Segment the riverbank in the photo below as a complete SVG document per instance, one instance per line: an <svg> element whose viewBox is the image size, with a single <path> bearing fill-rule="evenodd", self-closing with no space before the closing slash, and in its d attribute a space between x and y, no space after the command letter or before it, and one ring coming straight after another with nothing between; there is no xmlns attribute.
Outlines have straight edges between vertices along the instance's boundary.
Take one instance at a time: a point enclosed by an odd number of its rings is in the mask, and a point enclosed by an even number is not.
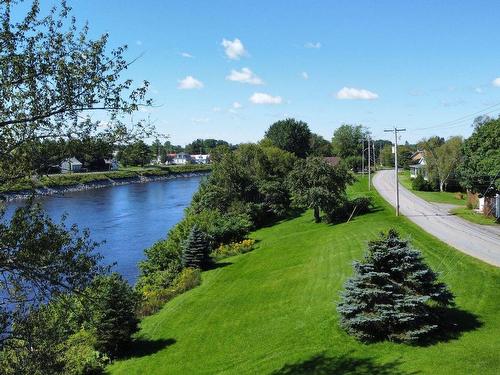
<svg viewBox="0 0 500 375"><path fill-rule="evenodd" d="M184 166L147 167L104 172L77 173L43 176L35 181L17 183L16 185L8 186L0 186L0 198L5 201L10 201L26 199L30 197L34 194L37 196L46 196L63 194L72 192L83 191L130 184L145 183L172 179L177 178L187 178L209 174L211 169L211 165L187 165Z"/></svg>

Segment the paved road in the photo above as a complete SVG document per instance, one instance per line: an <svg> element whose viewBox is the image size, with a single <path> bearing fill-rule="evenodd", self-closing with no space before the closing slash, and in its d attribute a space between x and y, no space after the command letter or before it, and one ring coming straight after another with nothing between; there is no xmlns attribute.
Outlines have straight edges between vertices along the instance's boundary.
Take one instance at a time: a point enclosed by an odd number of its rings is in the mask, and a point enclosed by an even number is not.
<svg viewBox="0 0 500 375"><path fill-rule="evenodd" d="M500 267L500 228L475 224L448 213L448 207L427 202L412 193L400 184L400 212L423 229L446 243L467 254L482 260L490 264ZM378 192L395 207L395 187L394 170L384 170L376 173L373 183Z"/></svg>

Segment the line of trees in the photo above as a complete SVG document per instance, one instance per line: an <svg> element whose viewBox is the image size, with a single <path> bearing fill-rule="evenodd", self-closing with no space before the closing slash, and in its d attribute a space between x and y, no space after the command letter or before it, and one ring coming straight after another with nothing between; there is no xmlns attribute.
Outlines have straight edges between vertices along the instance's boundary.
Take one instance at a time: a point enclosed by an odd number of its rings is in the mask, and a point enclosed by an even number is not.
<svg viewBox="0 0 500 375"><path fill-rule="evenodd" d="M306 123L290 119L272 124L259 144L242 144L232 151L227 145L220 145L212 153L214 163L211 174L201 185L183 219L169 231L167 239L160 241L145 251L146 258L140 265L141 274L135 289L143 296L143 312L147 314L158 310L166 300L172 296L181 274L190 268L210 269L209 253L218 260L217 249L230 247L235 243L244 242L245 236L252 230L292 214L295 210L312 209L315 222L325 220L331 222L347 217L352 211L353 203L348 201L346 193L346 186L354 179L344 166L335 167L326 162L324 157L308 156L310 149L304 152L304 147L308 147L311 134ZM364 207L358 211L365 212L371 202L354 202ZM243 244L234 247L235 251L246 251L247 247Z"/></svg>

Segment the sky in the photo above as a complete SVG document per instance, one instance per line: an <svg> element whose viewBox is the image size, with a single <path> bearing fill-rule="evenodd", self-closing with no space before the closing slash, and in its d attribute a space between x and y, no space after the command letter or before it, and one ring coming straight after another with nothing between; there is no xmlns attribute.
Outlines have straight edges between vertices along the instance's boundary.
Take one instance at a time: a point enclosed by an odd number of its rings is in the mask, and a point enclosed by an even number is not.
<svg viewBox="0 0 500 375"><path fill-rule="evenodd" d="M406 129L400 140L414 142L429 136L471 135L473 118L481 113L496 116L500 113L500 50L499 1L383 1L295 1L291 0L255 1L68 0L78 21L88 21L92 35L109 32L111 46L128 45L127 58L140 57L123 76L137 81L148 80L151 84L150 96L156 105L152 108L145 108L136 116L148 116L160 132L168 134L172 143L184 145L198 138L224 139L233 143L258 141L273 122L289 117L307 122L312 131L330 139L337 127L344 123L365 125L375 138L391 139L383 130L395 126ZM54 0L42 0L43 7L50 5Z"/></svg>

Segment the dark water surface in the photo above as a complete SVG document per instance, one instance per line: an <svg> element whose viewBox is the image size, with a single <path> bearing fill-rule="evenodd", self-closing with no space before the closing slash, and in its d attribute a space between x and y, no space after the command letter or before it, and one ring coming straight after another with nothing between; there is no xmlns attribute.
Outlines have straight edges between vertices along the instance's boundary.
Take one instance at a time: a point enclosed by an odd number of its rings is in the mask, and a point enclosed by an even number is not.
<svg viewBox="0 0 500 375"><path fill-rule="evenodd" d="M64 212L68 214L66 225L76 223L80 229L89 228L92 240L99 242L105 240L106 242L98 247L98 251L103 255L105 264L117 263L113 269L123 275L129 282L134 283L138 275L138 262L144 258L144 250L160 239L165 238L169 229L183 217L183 211L189 204L203 177L199 176L138 184L132 184L45 197L39 199L47 213L58 223ZM22 201L8 203L7 210L7 218L15 207L23 205Z"/></svg>

